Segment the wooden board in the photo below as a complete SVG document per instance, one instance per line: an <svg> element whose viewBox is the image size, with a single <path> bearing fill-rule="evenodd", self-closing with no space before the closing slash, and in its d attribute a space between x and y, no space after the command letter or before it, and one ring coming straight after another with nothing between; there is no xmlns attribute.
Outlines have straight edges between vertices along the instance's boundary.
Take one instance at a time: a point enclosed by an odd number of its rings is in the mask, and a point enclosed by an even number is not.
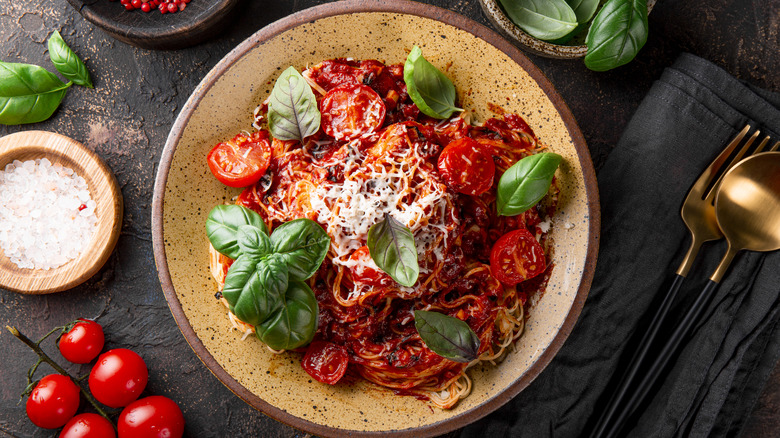
<svg viewBox="0 0 780 438"><path fill-rule="evenodd" d="M97 272L105 263L116 245L121 228L123 205L121 192L111 171L97 155L74 140L59 134L42 131L27 131L11 134L0 138L0 170L15 159L22 161L47 157L52 163L58 163L71 169L86 180L92 198L97 204L95 212L98 218L97 229L88 247L76 258L57 268L48 270L21 269L0 251L0 287L22 293L35 294L51 293L70 289L84 282Z"/></svg>

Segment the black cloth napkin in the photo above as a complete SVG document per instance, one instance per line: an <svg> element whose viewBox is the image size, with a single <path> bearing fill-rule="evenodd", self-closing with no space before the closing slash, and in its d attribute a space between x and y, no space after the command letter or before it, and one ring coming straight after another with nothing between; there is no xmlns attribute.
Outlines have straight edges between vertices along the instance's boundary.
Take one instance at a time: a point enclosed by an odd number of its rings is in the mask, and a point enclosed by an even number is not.
<svg viewBox="0 0 780 438"><path fill-rule="evenodd" d="M644 327L667 290L691 240L679 214L684 197L699 174L747 122L780 141L780 95L746 85L710 62L685 53L656 82L636 112L598 176L602 213L601 247L592 288L576 327L555 358L533 383L504 407L462 431L461 437L579 437L587 434L606 403L615 383L614 375L620 373L628 361L627 347L633 349ZM738 255L699 324L652 400L642 406L641 413L628 424L626 437L731 437L739 434L780 354L780 252L762 254L745 252ZM705 244L679 293L683 307L702 289L727 247L724 242Z"/></svg>

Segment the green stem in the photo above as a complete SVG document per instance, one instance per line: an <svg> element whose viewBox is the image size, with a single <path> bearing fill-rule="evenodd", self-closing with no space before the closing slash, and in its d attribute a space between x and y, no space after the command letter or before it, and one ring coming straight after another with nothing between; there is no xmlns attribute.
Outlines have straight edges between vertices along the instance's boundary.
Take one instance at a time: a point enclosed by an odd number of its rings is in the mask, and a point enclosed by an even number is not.
<svg viewBox="0 0 780 438"><path fill-rule="evenodd" d="M13 335L33 350L38 355L39 359L51 366L59 373L71 379L79 388L81 392L99 414L111 422L111 419L89 392L90 391L85 390L81 383L71 375L52 359L40 348L39 344L31 340L14 327L6 326L6 329ZM52 332L51 332L45 336L49 336Z"/></svg>

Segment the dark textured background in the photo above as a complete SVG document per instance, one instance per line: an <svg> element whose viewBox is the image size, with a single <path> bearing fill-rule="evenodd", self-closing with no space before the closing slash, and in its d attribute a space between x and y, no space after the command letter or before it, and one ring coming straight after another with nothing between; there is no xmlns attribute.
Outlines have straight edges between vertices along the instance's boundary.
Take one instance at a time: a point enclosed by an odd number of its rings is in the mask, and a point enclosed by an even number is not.
<svg viewBox="0 0 780 438"><path fill-rule="evenodd" d="M216 380L189 348L169 312L157 278L152 251L150 226L151 200L157 163L169 130L180 108L205 74L227 52L258 29L293 12L325 2L304 0L245 0L240 6L236 20L221 36L199 46L173 52L146 51L115 41L84 20L65 0L0 0L0 60L41 65L54 72L45 49L49 32L58 28L69 45L86 61L96 88L73 87L52 119L36 125L0 127L0 135L32 128L53 131L72 137L98 153L114 171L125 199L124 223L118 246L105 267L92 279L72 291L45 296L25 296L0 289L0 325L14 325L33 338L78 317L99 317L106 333L107 348L128 347L143 355L151 377L145 394L167 395L179 403L187 420L186 436L213 437L261 436L268 437L301 437L307 435L281 424L252 409ZM588 72L580 61L551 60L528 55L552 81L572 110L587 140L597 171L614 146L628 120L655 78L684 50L716 63L739 78L774 91L780 91L780 0L659 1L650 17L650 40L634 62L609 73ZM57 434L32 426L17 400L25 385L25 372L36 359L32 352L3 329L0 342L0 436L29 437L51 437ZM776 370L751 418L745 436L776 436L780 421L780 373ZM488 25L477 0L430 0L425 2L455 11ZM70 366L72 372L86 375L89 367ZM52 343L44 346L58 359Z"/></svg>

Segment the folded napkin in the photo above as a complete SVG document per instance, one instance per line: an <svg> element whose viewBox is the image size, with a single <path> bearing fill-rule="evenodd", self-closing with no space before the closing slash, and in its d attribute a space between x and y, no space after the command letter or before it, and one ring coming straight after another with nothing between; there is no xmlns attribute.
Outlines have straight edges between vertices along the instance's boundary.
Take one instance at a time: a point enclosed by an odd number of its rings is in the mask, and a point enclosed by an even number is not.
<svg viewBox="0 0 780 438"><path fill-rule="evenodd" d="M696 56L684 54L656 82L637 110L619 142L598 175L602 212L601 247L592 289L573 332L549 366L524 391L498 411L460 432L462 437L574 437L586 435L605 406L619 376L639 338L665 292L691 241L678 213L686 193L701 172L747 122L780 141L780 95L763 91L737 80L718 67ZM780 252L762 254L743 252L737 257L697 327L653 399L641 407L641 413L627 426L627 437L725 437L739 434L780 354ZM686 306L706 283L727 246L722 242L705 244L681 290L678 308Z"/></svg>

